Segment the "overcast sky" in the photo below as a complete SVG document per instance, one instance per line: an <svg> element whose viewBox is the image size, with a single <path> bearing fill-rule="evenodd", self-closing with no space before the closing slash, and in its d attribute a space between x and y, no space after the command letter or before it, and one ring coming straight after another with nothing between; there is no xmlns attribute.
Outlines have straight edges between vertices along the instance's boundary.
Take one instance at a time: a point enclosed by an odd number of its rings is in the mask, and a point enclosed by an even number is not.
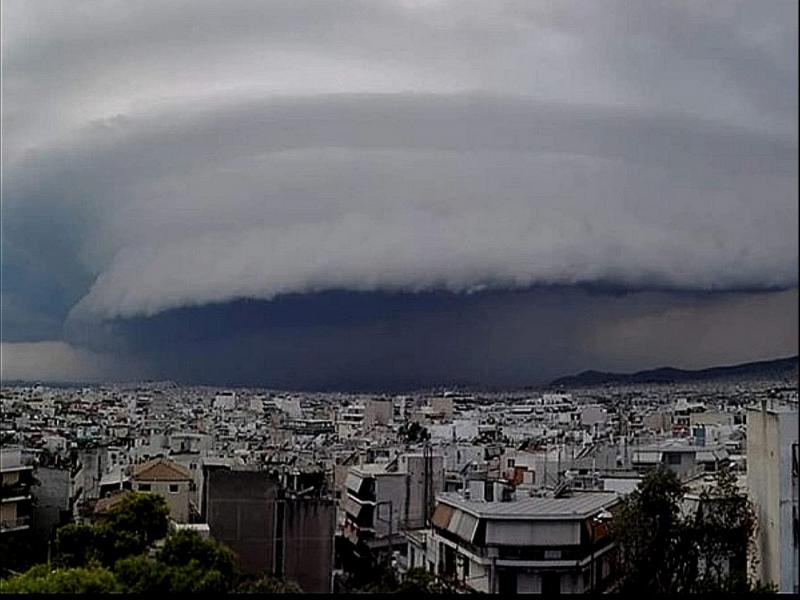
<svg viewBox="0 0 800 600"><path fill-rule="evenodd" d="M694 368L795 354L798 346L798 16L796 1L574 2L457 0L303 1L108 0L104 2L3 0L2 7L2 377L99 380L149 377L213 383L352 388L413 387L458 382L520 385L587 368L633 370L666 364Z"/></svg>

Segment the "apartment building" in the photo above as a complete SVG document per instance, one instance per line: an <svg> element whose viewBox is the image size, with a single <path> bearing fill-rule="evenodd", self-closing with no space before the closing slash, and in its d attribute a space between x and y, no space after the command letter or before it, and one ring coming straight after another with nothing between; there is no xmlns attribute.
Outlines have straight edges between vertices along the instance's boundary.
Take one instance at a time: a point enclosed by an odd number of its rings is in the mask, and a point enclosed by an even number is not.
<svg viewBox="0 0 800 600"><path fill-rule="evenodd" d="M729 462L729 452L722 446L700 446L680 443L676 440L671 440L661 444L637 448L632 453L631 464L634 469L640 472L646 472L663 466L685 479L693 477L701 473L712 473L717 471L720 466Z"/></svg>
<svg viewBox="0 0 800 600"><path fill-rule="evenodd" d="M345 483L345 490L342 496L341 508L343 513L343 534L353 545L364 544L370 547L376 547L388 543L400 534L400 530L424 527L433 509L435 496L444 489L444 458L439 455L426 457L424 453L405 453L389 463L367 464L350 467Z"/></svg>
<svg viewBox="0 0 800 600"><path fill-rule="evenodd" d="M527 498L516 500L491 502L468 500L457 494L442 494L438 496L430 530L409 532L408 568L424 568L437 573L467 591L507 594L522 593L582 593L602 590L613 577L615 570L615 547L606 528L620 497L613 493L587 492L564 498Z"/></svg>
<svg viewBox="0 0 800 600"><path fill-rule="evenodd" d="M753 559L758 576L762 582L775 584L782 593L798 593L800 589L798 550L800 546L800 528L798 504L800 461L798 454L798 404L765 400L757 406L748 408L747 413L747 485L750 497L757 511L758 525Z"/></svg>
<svg viewBox="0 0 800 600"><path fill-rule="evenodd" d="M21 448L3 448L0 452L0 476L1 480L0 495L0 534L6 535L15 532L29 530L31 525L32 503L31 486L33 482L33 466L24 462Z"/></svg>
<svg viewBox="0 0 800 600"><path fill-rule="evenodd" d="M239 557L241 567L245 573L267 573L295 580L306 593L329 593L332 589L335 516L335 500L319 495L321 489L305 489L295 493L283 486L278 479L263 471L246 468L228 468L220 467L209 471L206 480L204 503L211 537L230 547Z"/></svg>
<svg viewBox="0 0 800 600"><path fill-rule="evenodd" d="M170 510L170 518L178 523L188 523L190 519L190 507L194 492L193 477L189 471L173 461L163 458L157 458L134 467L132 478L133 487L134 491L157 493L164 497Z"/></svg>

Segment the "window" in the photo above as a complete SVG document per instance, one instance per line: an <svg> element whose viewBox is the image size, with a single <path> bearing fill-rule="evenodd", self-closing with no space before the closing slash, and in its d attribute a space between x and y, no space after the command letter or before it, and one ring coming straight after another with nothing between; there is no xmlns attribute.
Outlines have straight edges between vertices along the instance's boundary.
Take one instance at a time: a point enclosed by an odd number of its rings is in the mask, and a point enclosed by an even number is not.
<svg viewBox="0 0 800 600"><path fill-rule="evenodd" d="M410 547L409 558L409 568L414 568L415 566L415 549L412 547Z"/></svg>
<svg viewBox="0 0 800 600"><path fill-rule="evenodd" d="M498 571L498 591L501 596L514 595L517 593L517 572L509 569L504 569Z"/></svg>
<svg viewBox="0 0 800 600"><path fill-rule="evenodd" d="M800 476L800 454L799 449L800 447L798 443L794 443L792 446L792 475L796 478Z"/></svg>
<svg viewBox="0 0 800 600"><path fill-rule="evenodd" d="M169 492L175 494L179 492L179 488L178 484L170 484L169 487Z"/></svg>
<svg viewBox="0 0 800 600"><path fill-rule="evenodd" d="M467 580L470 576L470 559L466 556L462 556L463 560L463 578Z"/></svg>
<svg viewBox="0 0 800 600"><path fill-rule="evenodd" d="M507 468L511 469L512 468L515 466L515 460L514 458L511 458L507 459Z"/></svg>
<svg viewBox="0 0 800 600"><path fill-rule="evenodd" d="M151 485L149 484L138 484L138 491L147 492L151 491Z"/></svg>
<svg viewBox="0 0 800 600"><path fill-rule="evenodd" d="M544 573L542 576L542 583L541 592L545 595L556 595L560 594L560 575L557 573Z"/></svg>
<svg viewBox="0 0 800 600"><path fill-rule="evenodd" d="M681 463L681 455L678 453L669 453L667 456L668 460L668 464L673 465L680 465Z"/></svg>

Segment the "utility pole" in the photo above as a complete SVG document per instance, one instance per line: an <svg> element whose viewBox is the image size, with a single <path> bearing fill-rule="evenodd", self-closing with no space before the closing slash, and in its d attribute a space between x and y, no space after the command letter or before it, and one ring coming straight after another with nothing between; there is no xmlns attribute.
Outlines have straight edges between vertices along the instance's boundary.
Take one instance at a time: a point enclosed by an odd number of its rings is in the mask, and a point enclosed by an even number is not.
<svg viewBox="0 0 800 600"><path fill-rule="evenodd" d="M560 441L558 446L557 461L557 480L556 484L557 486L560 482L561 476L561 455L562 447Z"/></svg>
<svg viewBox="0 0 800 600"><path fill-rule="evenodd" d="M544 458L543 481L543 486L546 490L547 480L547 444L545 441L544 448Z"/></svg>

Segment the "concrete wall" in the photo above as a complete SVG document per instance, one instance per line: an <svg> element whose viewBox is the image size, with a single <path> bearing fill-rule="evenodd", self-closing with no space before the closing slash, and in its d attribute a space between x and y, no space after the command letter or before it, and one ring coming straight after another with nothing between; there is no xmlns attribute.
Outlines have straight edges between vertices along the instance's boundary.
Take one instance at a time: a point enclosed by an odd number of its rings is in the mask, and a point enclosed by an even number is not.
<svg viewBox="0 0 800 600"><path fill-rule="evenodd" d="M401 520L405 518L406 492L406 481L407 477L405 473L395 473L385 474L381 473L376 478L376 498L379 503L385 503L375 508L374 528L377 536L389 535L389 522L391 518L391 529L393 533L398 532Z"/></svg>
<svg viewBox="0 0 800 600"><path fill-rule="evenodd" d="M199 510L201 506L201 497L203 486L203 476L202 461L204 455L192 454L172 454L169 458L189 471L192 476L193 482L195 487L195 491L191 493L191 500Z"/></svg>
<svg viewBox="0 0 800 600"><path fill-rule="evenodd" d="M732 426L734 421L734 414L730 412L716 411L705 411L707 412L694 413L690 414L689 419L690 426L701 425L705 425Z"/></svg>
<svg viewBox="0 0 800 600"><path fill-rule="evenodd" d="M81 470L75 481L75 487L82 487L82 499L88 499L99 498L100 492L99 485L102 475L105 471L109 461L107 448L102 447L82 450L78 453L79 461L82 466Z"/></svg>
<svg viewBox="0 0 800 600"><path fill-rule="evenodd" d="M393 404L391 400L368 400L365 406L365 414L364 423L366 427L370 427L376 424L381 424L386 425L392 423L393 417Z"/></svg>
<svg viewBox="0 0 800 600"><path fill-rule="evenodd" d="M229 547L238 555L242 570L247 573L272 572L274 567L274 503L280 487L263 472L217 470L207 473L205 506L211 536Z"/></svg>
<svg viewBox="0 0 800 600"><path fill-rule="evenodd" d="M425 475L424 458L421 454L402 457L408 474L407 483L407 501L405 518L409 528L420 528L425 526L428 517L425 504ZM435 495L444 491L444 458L440 456L431 456L431 480L432 488L430 492L431 506L435 504Z"/></svg>
<svg viewBox="0 0 800 600"><path fill-rule="evenodd" d="M692 452L664 452L662 458L662 464L668 469L674 472L681 477L685 479L697 473L698 469L696 461L696 455ZM678 462L670 462L673 461L680 461Z"/></svg>
<svg viewBox="0 0 800 600"><path fill-rule="evenodd" d="M190 512L189 504L193 494L190 490L190 482L149 481L144 479L134 481L133 489L137 491L147 491L161 495L165 499L170 511L170 518L179 523L188 523ZM172 486L177 486L177 491L170 491L175 488ZM145 489L141 488L145 485Z"/></svg>
<svg viewBox="0 0 800 600"><path fill-rule="evenodd" d="M35 536L43 541L49 539L53 530L62 524L62 512L70 510L71 477L68 470L43 467L39 466L35 474L41 485L32 487L32 492L36 499L33 512L32 529Z"/></svg>
<svg viewBox="0 0 800 600"><path fill-rule="evenodd" d="M642 416L642 426L655 431L670 431L673 425L672 416L670 413L663 411L656 411L656 412Z"/></svg>
<svg viewBox="0 0 800 600"><path fill-rule="evenodd" d="M793 513L798 507L797 493L798 480L792 474L792 445L798 442L798 411L772 410L766 406L749 409L747 413L747 482L749 494L756 508L758 520L755 549L756 570L761 581L777 584L780 592L798 592L798 548L793 539Z"/></svg>
<svg viewBox="0 0 800 600"><path fill-rule="evenodd" d="M280 485L264 472L215 470L208 473L206 491L207 516L211 536L231 548L238 556L242 570L247 573L279 574L296 581L305 592L320 593L331 593L336 507L334 500L309 498L280 500Z"/></svg>
<svg viewBox="0 0 800 600"><path fill-rule="evenodd" d="M582 426L591 426L605 423L607 419L607 412L604 407L597 405L589 405L581 407L580 411L580 421Z"/></svg>
<svg viewBox="0 0 800 600"><path fill-rule="evenodd" d="M334 501L325 499L295 499L286 502L285 519L285 547L284 572L286 577L297 581L303 591L309 593L331 593L336 508Z"/></svg>
<svg viewBox="0 0 800 600"><path fill-rule="evenodd" d="M530 544L560 546L576 545L580 543L580 522L572 520L555 520L519 521L506 520L488 520L486 524L486 545L525 546Z"/></svg>
<svg viewBox="0 0 800 600"><path fill-rule="evenodd" d="M454 403L452 398L436 397L431 399L430 404L434 413L439 414L448 419L452 418L454 411Z"/></svg>
<svg viewBox="0 0 800 600"><path fill-rule="evenodd" d="M584 589L582 575L574 571L554 571L553 574L558 576L559 580L559 589L561 594L579 594L589 591ZM542 587L543 577L541 572L521 570L517 574L517 593L534 593L538 594L543 593Z"/></svg>

